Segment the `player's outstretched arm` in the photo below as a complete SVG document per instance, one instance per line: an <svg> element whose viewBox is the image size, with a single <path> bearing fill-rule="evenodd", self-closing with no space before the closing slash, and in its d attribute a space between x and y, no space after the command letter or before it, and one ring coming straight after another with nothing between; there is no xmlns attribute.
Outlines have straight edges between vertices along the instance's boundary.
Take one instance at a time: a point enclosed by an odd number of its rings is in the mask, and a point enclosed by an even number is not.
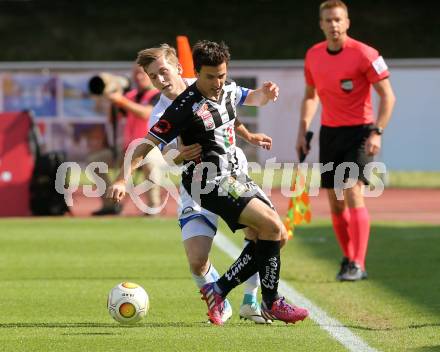
<svg viewBox="0 0 440 352"><path fill-rule="evenodd" d="M254 133L250 132L242 122L237 117L235 120L235 130L238 135L251 144L258 146L259 146L265 149L270 150L272 145L272 138L263 133Z"/></svg>
<svg viewBox="0 0 440 352"><path fill-rule="evenodd" d="M266 105L270 101L276 102L279 94L279 87L275 82L267 81L269 82L264 82L262 87L258 89L254 90L250 90L244 102L244 105L255 106L262 106Z"/></svg>
<svg viewBox="0 0 440 352"><path fill-rule="evenodd" d="M106 192L106 197L111 199L116 202L120 201L124 198L126 191L126 180L132 177L133 172L138 168L141 162L148 154L154 147L161 143L158 139L148 134L145 138L146 142L139 144L134 151L132 157L129 168L124 172L126 162L125 159L123 164L120 168L116 179Z"/></svg>
<svg viewBox="0 0 440 352"><path fill-rule="evenodd" d="M255 133L249 132L246 128L246 133L241 127L237 127L239 128L236 128L236 133L250 144L261 147L264 149L270 150L272 145L272 138L263 133ZM245 129L245 125L242 125L244 128Z"/></svg>

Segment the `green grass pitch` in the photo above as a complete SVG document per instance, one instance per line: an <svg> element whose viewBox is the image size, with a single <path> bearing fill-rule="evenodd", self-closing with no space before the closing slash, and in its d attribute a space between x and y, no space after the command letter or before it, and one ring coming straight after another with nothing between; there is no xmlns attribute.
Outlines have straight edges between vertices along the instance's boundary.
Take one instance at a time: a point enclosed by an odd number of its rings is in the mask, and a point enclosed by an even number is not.
<svg viewBox="0 0 440 352"><path fill-rule="evenodd" d="M223 328L206 324L206 309L189 274L176 220L137 218L102 219L6 219L0 221L0 351L256 351L342 351L347 350L310 319L295 325L286 325L278 322L266 327L240 321L237 314L242 292L241 287L230 293L235 315ZM369 280L357 283L339 283L334 280L338 265L339 253L328 222L317 222L298 229L296 237L283 250L282 278L375 349L386 351L440 351L440 226L379 223L373 223L368 260ZM133 281L145 287L150 297L151 309L145 320L132 327L125 327L112 320L106 309L107 294L114 285L125 280ZM214 246L211 258L219 271L224 271L232 260ZM231 235L223 225L222 230L240 246L241 234Z"/></svg>

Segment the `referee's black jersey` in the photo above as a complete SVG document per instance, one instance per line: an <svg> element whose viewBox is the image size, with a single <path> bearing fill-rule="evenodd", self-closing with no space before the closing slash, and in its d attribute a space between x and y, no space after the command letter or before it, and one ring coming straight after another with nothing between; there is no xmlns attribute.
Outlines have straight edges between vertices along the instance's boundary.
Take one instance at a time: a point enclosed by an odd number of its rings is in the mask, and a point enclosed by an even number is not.
<svg viewBox="0 0 440 352"><path fill-rule="evenodd" d="M235 132L234 123L237 115L236 106L243 104L250 90L237 86L234 82L226 81L222 89L218 101L209 100L201 94L194 83L175 99L159 120L151 129L149 133L164 143L167 144L180 135L184 145L199 143L202 147L201 160L184 162L183 182L191 182L196 165L205 166L207 162L215 170L208 168L209 174L204 173L204 181L232 174L239 168L235 150Z"/></svg>

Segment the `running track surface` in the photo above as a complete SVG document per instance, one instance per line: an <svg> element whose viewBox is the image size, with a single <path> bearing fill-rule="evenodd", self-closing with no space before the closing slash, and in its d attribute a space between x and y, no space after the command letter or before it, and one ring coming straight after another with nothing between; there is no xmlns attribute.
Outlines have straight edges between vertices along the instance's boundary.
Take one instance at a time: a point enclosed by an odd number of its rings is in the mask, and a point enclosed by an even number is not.
<svg viewBox="0 0 440 352"><path fill-rule="evenodd" d="M380 197L374 198L366 198L366 204L373 221L410 221L434 224L440 224L440 189L386 189ZM86 198L79 189L73 196L72 216L89 217L93 211L101 208L101 201L97 198ZM319 195L315 197L310 197L312 209L312 215L313 219L329 219L330 213L325 190L320 190ZM281 216L285 215L287 208L289 199L281 194L280 190L276 189L271 192L270 198ZM129 197L126 197L123 202L124 207L120 216L145 216L145 214L136 207ZM176 217L177 204L175 200L169 197L167 204L158 216L171 217Z"/></svg>

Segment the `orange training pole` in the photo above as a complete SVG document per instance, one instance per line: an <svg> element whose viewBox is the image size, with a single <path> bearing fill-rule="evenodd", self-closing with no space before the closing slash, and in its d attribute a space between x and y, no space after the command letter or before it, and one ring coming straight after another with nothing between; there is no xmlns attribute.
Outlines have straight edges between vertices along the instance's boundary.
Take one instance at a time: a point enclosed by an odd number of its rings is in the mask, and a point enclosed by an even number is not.
<svg viewBox="0 0 440 352"><path fill-rule="evenodd" d="M192 57L192 51L187 36L177 36L176 40L177 42L177 52L179 61L183 69L182 77L187 78L194 78L195 76L194 71L194 67Z"/></svg>

